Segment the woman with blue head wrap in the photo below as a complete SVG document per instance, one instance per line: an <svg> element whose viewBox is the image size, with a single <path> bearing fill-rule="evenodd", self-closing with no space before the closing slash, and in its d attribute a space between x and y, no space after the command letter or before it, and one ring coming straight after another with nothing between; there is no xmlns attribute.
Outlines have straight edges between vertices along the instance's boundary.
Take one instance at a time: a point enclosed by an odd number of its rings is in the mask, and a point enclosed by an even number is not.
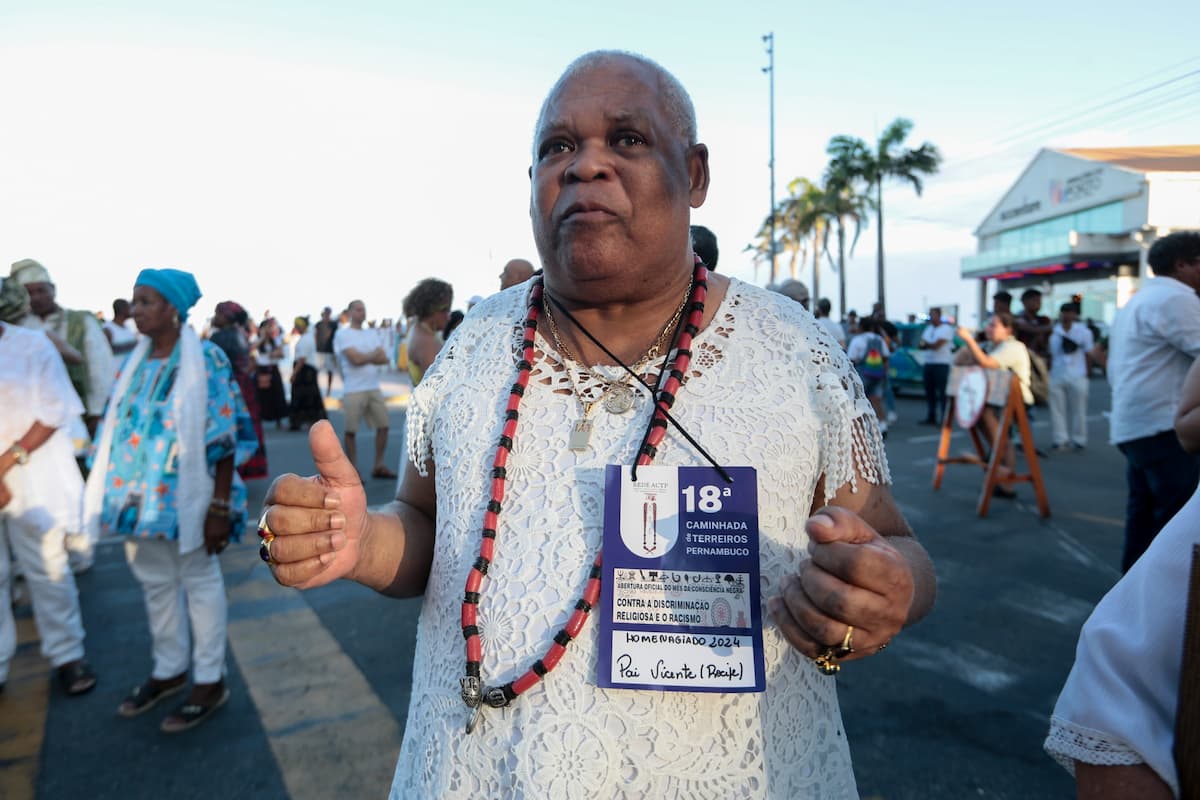
<svg viewBox="0 0 1200 800"><path fill-rule="evenodd" d="M202 294L192 273L171 269L145 269L136 277L130 312L142 336L118 378L97 437L87 489L87 518L92 532L124 536L127 561L143 589L153 640L153 668L147 680L133 689L117 709L120 716L133 718L186 687L190 665L195 683L186 701L161 722L163 733L183 732L203 721L229 699L224 675L227 611L222 573L216 556L245 528L246 491L234 468L258 446L250 420L227 358L217 346L201 341L185 321Z"/></svg>

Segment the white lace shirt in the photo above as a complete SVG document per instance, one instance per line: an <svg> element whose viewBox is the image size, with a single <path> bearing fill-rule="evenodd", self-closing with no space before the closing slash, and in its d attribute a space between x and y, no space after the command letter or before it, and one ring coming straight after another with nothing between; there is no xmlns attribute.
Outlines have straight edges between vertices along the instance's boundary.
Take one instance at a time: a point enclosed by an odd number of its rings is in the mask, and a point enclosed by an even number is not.
<svg viewBox="0 0 1200 800"><path fill-rule="evenodd" d="M617 690L596 687L598 621L592 618L545 679L504 709L486 708L474 734L463 734L468 712L459 695L465 657L460 615L465 578L479 551L481 521L490 492L491 467L516 366L529 283L499 293L472 310L413 394L408 423L409 454L417 465L435 464L437 519L435 551L418 630L410 710L391 798L857 798L834 679L823 676L766 621L764 635L767 688L764 693L697 693ZM825 500L846 483L890 481L872 409L844 352L807 312L787 299L735 280L711 322L694 340L691 366L672 413L720 463L757 467L763 604L777 593L782 578L796 572L809 542L803 529L820 476L826 475ZM596 406L590 451L568 450L568 438L582 408L566 369L575 369L579 390L587 400L598 399L602 385L550 351L538 331L536 358L520 411L492 565L484 581L478 621L482 631L484 683L498 686L519 677L547 648L580 597L602 534L604 466L632 462L650 414L650 401L643 391L631 411L618 416ZM705 463L684 439L670 428L654 463L692 466Z"/></svg>

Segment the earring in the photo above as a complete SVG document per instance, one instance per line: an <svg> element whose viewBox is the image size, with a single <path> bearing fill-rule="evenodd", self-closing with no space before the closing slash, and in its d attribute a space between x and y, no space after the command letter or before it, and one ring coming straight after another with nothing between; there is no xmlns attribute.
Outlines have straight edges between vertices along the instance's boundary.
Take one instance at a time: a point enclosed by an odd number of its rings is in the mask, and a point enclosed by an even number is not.
<svg viewBox="0 0 1200 800"><path fill-rule="evenodd" d="M173 326L177 329L181 327L181 323L179 315L177 310L173 310L172 322Z"/></svg>

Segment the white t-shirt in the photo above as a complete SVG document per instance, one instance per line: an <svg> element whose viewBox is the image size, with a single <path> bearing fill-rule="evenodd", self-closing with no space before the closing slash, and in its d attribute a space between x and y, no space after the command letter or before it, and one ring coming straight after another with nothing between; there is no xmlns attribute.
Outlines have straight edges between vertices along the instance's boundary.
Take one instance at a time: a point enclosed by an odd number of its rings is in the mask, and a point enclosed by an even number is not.
<svg viewBox="0 0 1200 800"><path fill-rule="evenodd" d="M1175 412L1180 401L1184 378L1194 359L1200 355L1200 298L1189 286L1169 276L1161 276L1146 280L1126 305L1115 316L1110 334L1107 374L1112 390L1112 409L1110 419L1110 440L1115 444L1150 436L1173 429Z"/></svg>
<svg viewBox="0 0 1200 800"><path fill-rule="evenodd" d="M377 365L367 364L360 366L353 365L345 354L346 350L353 349L363 356L382 345L382 341L378 332L368 328L355 328L347 326L338 328L334 335L333 348L340 368L344 383L344 390L346 394L380 389L380 381Z"/></svg>
<svg viewBox="0 0 1200 800"><path fill-rule="evenodd" d="M921 340L930 348L925 350L925 356L924 363L949 365L953 362L952 345L955 333L953 327L943 322L936 326L929 324L922 330ZM934 349L934 345L942 341L951 343Z"/></svg>
<svg viewBox="0 0 1200 800"><path fill-rule="evenodd" d="M1072 380L1087 377L1087 364L1086 355L1092 348L1094 344L1092 333L1085 325L1075 322L1067 332L1060 323L1055 325L1049 342L1051 358L1050 376L1052 380ZM1067 353L1063 346L1064 338L1074 342L1076 349Z"/></svg>
<svg viewBox="0 0 1200 800"><path fill-rule="evenodd" d="M315 337L315 333L311 328L300 336L295 345L293 362L300 359L304 359L306 365L316 368L317 354Z"/></svg>
<svg viewBox="0 0 1200 800"><path fill-rule="evenodd" d="M852 337L848 347L847 354L851 362L859 362L866 358L872 344L878 349L884 358L890 357L892 353L885 338L881 334L867 332L863 332ZM873 344L872 339L878 340Z"/></svg>
<svg viewBox="0 0 1200 800"><path fill-rule="evenodd" d="M137 344L138 334L130 319L123 325L110 320L103 323L103 330L109 334L113 356L112 363L114 380L117 373L123 365L128 355Z"/></svg>
<svg viewBox="0 0 1200 800"><path fill-rule="evenodd" d="M284 343L281 338L263 338L259 340L256 356L256 365L268 367L279 364L284 359L285 355Z"/></svg>

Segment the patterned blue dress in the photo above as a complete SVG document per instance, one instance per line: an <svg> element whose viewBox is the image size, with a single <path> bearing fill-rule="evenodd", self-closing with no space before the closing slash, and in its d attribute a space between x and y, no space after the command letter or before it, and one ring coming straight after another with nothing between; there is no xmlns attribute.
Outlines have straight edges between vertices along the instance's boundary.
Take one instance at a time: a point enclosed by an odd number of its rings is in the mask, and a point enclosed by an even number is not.
<svg viewBox="0 0 1200 800"><path fill-rule="evenodd" d="M168 358L143 358L136 366L127 361L123 369L134 369L126 397L109 400L118 403L101 514L101 524L105 533L172 540L179 539L176 500L179 477L178 437L172 417L174 384L178 371L179 344ZM201 343L205 361L207 385L206 458L210 475L215 476L216 463L233 454L235 465L247 460L259 446L253 424L227 358L220 348L206 341ZM238 540L246 524L247 489L235 469L230 499L231 539Z"/></svg>

